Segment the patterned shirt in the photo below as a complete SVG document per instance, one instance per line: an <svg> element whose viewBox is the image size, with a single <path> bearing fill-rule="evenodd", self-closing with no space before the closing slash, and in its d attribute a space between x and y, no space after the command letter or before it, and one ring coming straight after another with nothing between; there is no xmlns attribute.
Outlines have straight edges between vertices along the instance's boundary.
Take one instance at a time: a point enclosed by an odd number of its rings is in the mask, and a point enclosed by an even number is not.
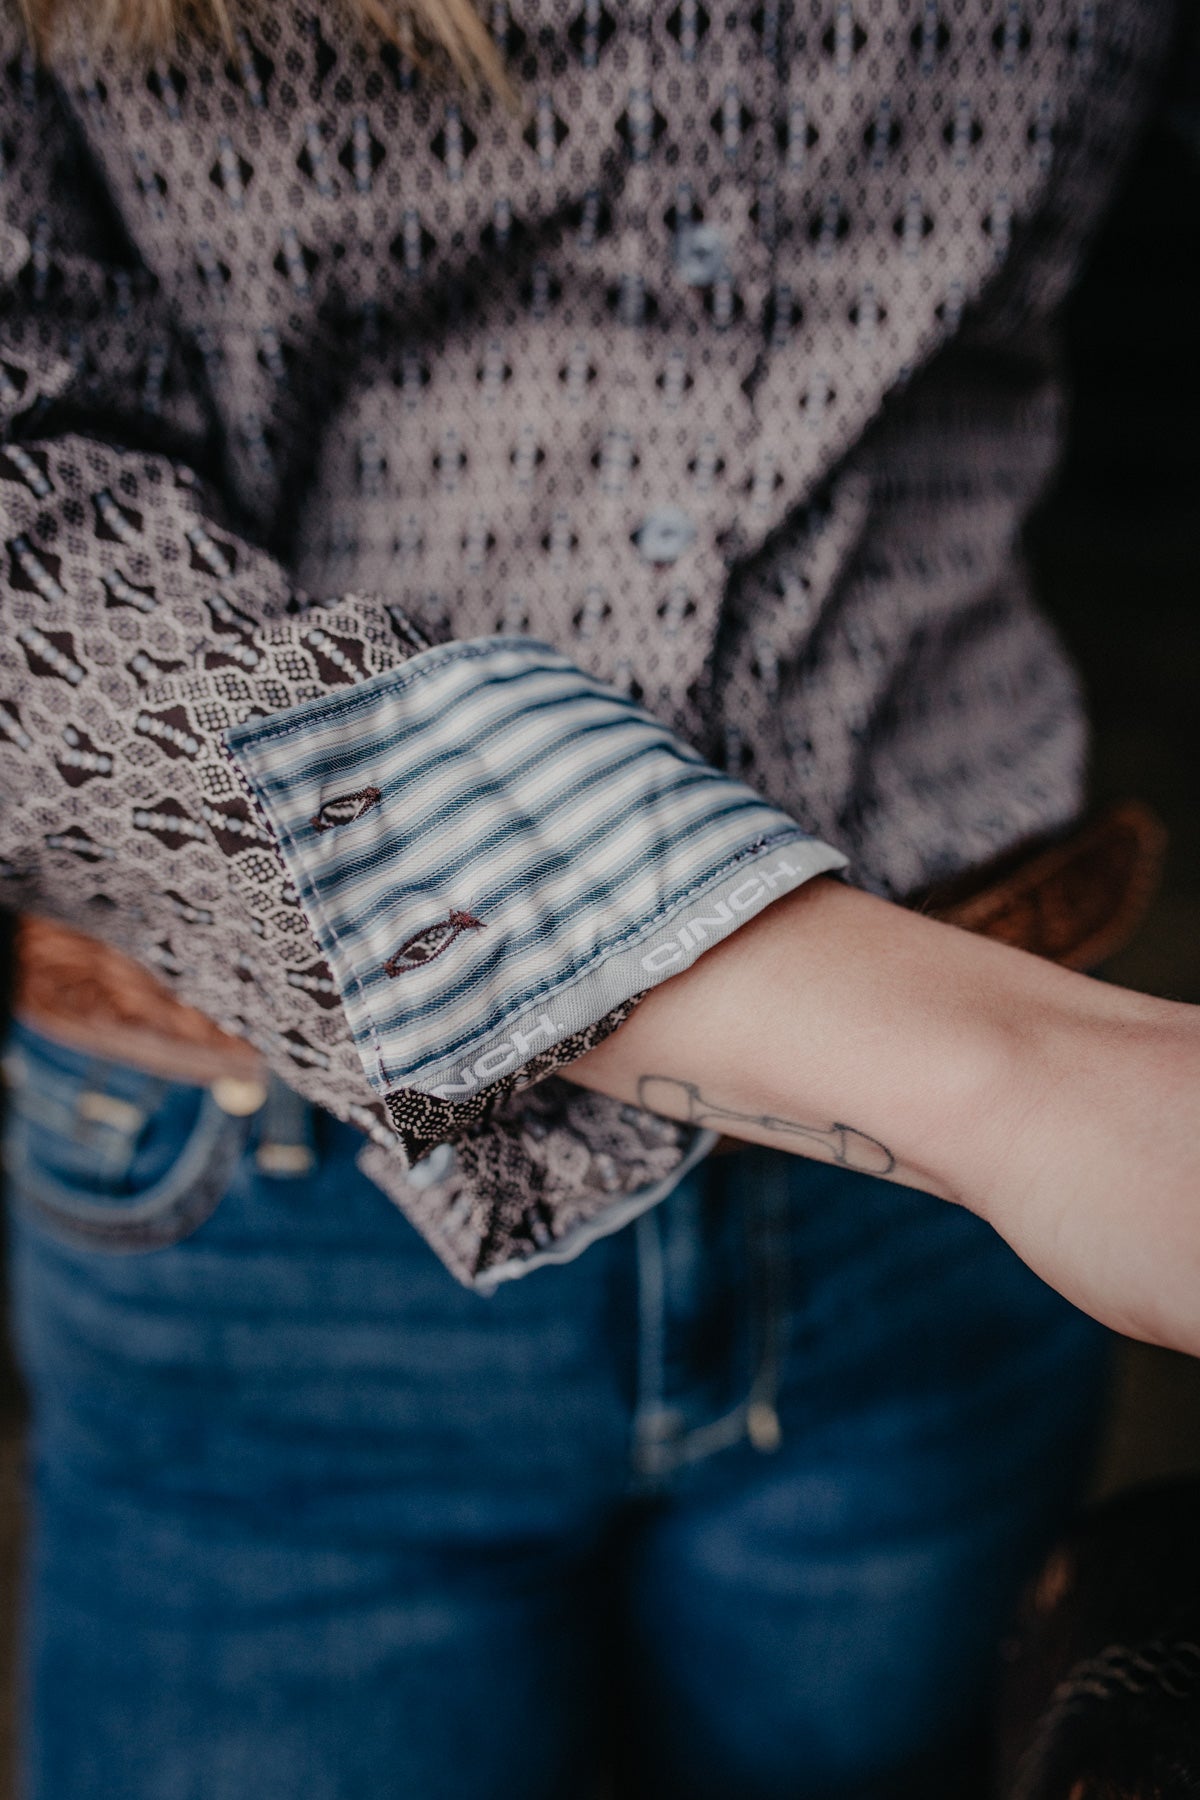
<svg viewBox="0 0 1200 1800"><path fill-rule="evenodd" d="M574 1252L660 1196L711 1140L552 1076L664 981L787 890L825 869L897 898L1071 818L1080 805L1083 734L1074 676L1026 589L1018 531L1053 466L1061 428L1052 320L1130 135L1168 25L1167 8L1128 0L767 0L722 11L701 0L497 0L488 16L521 106L470 93L329 5L249 8L229 47L196 39L154 58L69 38L47 73L25 45L13 0L0 0L0 747L6 777L0 891L6 903L60 917L134 954L222 1025L254 1041L290 1083L369 1134L363 1162L462 1279L485 1283Z"/></svg>

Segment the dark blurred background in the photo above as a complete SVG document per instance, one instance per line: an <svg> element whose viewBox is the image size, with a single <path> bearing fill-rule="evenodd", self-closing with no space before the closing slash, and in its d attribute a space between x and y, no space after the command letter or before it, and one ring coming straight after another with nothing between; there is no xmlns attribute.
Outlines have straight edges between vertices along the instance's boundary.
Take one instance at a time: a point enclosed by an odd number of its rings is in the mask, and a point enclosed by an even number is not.
<svg viewBox="0 0 1200 1800"><path fill-rule="evenodd" d="M1030 541L1043 602L1060 627L1083 672L1095 725L1093 788L1097 800L1136 794L1153 805L1169 827L1170 847L1164 888L1135 943L1105 968L1106 976L1131 988L1200 1004L1200 362L1195 295L1200 262L1200 15L1190 5L1166 87L1068 310L1067 341L1075 395L1069 448L1059 481L1033 525ZM1106 1493L1141 1478L1200 1469L1200 1361L1131 1345L1125 1351L1097 1488Z"/></svg>
<svg viewBox="0 0 1200 1800"><path fill-rule="evenodd" d="M1164 887L1136 941L1103 972L1124 986L1200 1004L1200 358L1195 295L1200 263L1200 11L1189 5L1162 95L1068 309L1067 346L1073 384L1073 415L1068 452L1058 483L1032 525L1030 543L1043 602L1067 640L1083 673L1095 727L1092 792L1098 801L1136 794L1153 805L1169 827L1170 846ZM1096 1486L1104 1494L1144 1478L1200 1470L1200 1361L1140 1346L1126 1346Z"/></svg>
<svg viewBox="0 0 1200 1800"><path fill-rule="evenodd" d="M1200 1004L1200 356L1197 352L1196 280L1200 267L1200 84L1195 47L1182 42L1156 115L1138 149L1068 312L1067 341L1075 385L1070 448L1059 482L1031 527L1030 543L1043 601L1075 653L1088 688L1096 730L1093 790L1096 801L1135 795L1153 804L1170 829L1166 884L1136 942L1104 971L1112 980L1149 992ZM1107 1493L1140 1479L1200 1469L1200 1362L1137 1345L1123 1348L1106 1443L1096 1475L1096 1491ZM11 1734L11 1631L20 1525L21 1400L11 1362L0 1348L0 1800L7 1800Z"/></svg>

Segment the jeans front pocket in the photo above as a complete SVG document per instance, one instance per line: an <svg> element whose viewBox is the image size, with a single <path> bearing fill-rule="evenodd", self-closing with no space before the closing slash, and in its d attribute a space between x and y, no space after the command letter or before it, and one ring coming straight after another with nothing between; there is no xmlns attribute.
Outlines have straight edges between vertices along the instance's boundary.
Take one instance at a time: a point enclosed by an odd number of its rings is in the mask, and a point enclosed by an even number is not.
<svg viewBox="0 0 1200 1800"><path fill-rule="evenodd" d="M70 1246L113 1252L133 1252L165 1247L187 1237L211 1215L229 1184L247 1138L250 1120L225 1113L207 1089L168 1081L114 1061L66 1048L19 1024L12 1031L5 1060L6 1110L4 1165L10 1202L27 1218Z"/></svg>

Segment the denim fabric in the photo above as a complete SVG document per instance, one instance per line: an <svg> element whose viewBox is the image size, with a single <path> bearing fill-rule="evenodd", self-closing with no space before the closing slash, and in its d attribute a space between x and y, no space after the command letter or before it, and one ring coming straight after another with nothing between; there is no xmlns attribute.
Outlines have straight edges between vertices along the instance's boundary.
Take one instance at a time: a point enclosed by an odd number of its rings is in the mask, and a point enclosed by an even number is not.
<svg viewBox="0 0 1200 1800"><path fill-rule="evenodd" d="M482 1297L458 1286L398 1212L355 1168L356 1134L277 1089L252 1120L215 1116L211 1096L62 1051L18 1030L10 1122L11 1268L20 1355L32 1393L34 1530L27 1598L26 1800L590 1800L597 1768L612 1768L619 1799L764 1800L947 1793L979 1711L1012 1588L1078 1488L1102 1394L1105 1335L1038 1282L978 1219L926 1196L800 1159L754 1150L702 1164L664 1203L578 1259ZM213 1211L197 1169L200 1151L226 1191Z"/></svg>

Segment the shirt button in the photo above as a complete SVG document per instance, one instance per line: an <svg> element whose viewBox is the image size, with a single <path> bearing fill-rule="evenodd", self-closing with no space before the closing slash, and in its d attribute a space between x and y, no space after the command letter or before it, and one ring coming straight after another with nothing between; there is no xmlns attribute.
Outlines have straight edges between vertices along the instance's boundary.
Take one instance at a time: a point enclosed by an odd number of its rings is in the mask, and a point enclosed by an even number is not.
<svg viewBox="0 0 1200 1800"><path fill-rule="evenodd" d="M699 287L710 286L724 273L726 266L726 249L724 237L713 227L702 224L683 224L677 231L674 251L676 266L681 278L686 284Z"/></svg>
<svg viewBox="0 0 1200 1800"><path fill-rule="evenodd" d="M646 560L658 564L672 563L685 551L696 535L696 528L690 516L680 508L673 506L664 506L647 514L636 534L637 547Z"/></svg>
<svg viewBox="0 0 1200 1800"><path fill-rule="evenodd" d="M410 1185L420 1190L426 1189L448 1178L454 1171L457 1160L454 1147L447 1143L441 1143L436 1146L407 1172L407 1179Z"/></svg>

